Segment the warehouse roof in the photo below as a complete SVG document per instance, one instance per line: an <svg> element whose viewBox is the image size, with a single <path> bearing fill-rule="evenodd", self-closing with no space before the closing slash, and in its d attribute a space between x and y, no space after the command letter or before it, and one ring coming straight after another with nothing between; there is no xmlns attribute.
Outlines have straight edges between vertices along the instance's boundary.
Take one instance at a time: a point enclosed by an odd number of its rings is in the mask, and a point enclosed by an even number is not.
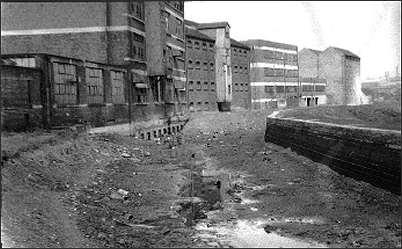
<svg viewBox="0 0 402 249"><path fill-rule="evenodd" d="M355 54L348 50L336 47L330 47L326 49L332 48L339 51L344 54L348 56L359 58L360 58L359 56Z"/></svg>
<svg viewBox="0 0 402 249"><path fill-rule="evenodd" d="M215 22L211 23L199 23L198 27L196 28L202 29L219 28L225 28L227 26L231 27L230 26L228 23L229 22Z"/></svg>
<svg viewBox="0 0 402 249"><path fill-rule="evenodd" d="M318 55L323 52L319 50L316 50L308 48L303 48L303 49L311 51L317 55Z"/></svg>
<svg viewBox="0 0 402 249"><path fill-rule="evenodd" d="M187 28L186 26L185 30L185 34L186 36L195 38L203 40L211 41L215 41L215 40L208 36L195 29Z"/></svg>
<svg viewBox="0 0 402 249"><path fill-rule="evenodd" d="M234 46L247 49L250 50L250 47L246 45L231 38L230 41L231 39L231 46Z"/></svg>
<svg viewBox="0 0 402 249"><path fill-rule="evenodd" d="M283 43L268 41L269 40L255 39L248 39L250 40L243 41L241 42L251 46L273 46L271 47L286 49L297 50L297 46Z"/></svg>
<svg viewBox="0 0 402 249"><path fill-rule="evenodd" d="M197 27L199 24L195 22L188 20L185 19L184 22L185 25L190 26Z"/></svg>

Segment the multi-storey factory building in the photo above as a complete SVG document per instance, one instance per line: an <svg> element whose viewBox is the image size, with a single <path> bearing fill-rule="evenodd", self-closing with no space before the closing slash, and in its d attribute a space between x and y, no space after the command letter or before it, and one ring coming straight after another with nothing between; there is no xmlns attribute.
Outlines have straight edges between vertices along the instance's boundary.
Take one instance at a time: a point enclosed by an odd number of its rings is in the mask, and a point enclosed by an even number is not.
<svg viewBox="0 0 402 249"><path fill-rule="evenodd" d="M217 110L217 105L215 71L215 40L197 30L198 24L190 21L186 21L186 54L188 97L189 107L190 111L202 111Z"/></svg>
<svg viewBox="0 0 402 249"><path fill-rule="evenodd" d="M322 105L327 103L326 88L326 80L320 77L320 68L319 57L322 51L315 50L307 48L303 48L299 53L299 68L300 92L300 106L307 106Z"/></svg>
<svg viewBox="0 0 402 249"><path fill-rule="evenodd" d="M361 86L359 85L360 75L360 58L355 54L347 50L335 47L329 47L322 51L310 49L302 49L299 53L300 80L302 87L302 96L301 105L340 104L359 104L364 103L365 97L361 91Z"/></svg>
<svg viewBox="0 0 402 249"><path fill-rule="evenodd" d="M234 108L238 108L251 109L251 94L249 80L249 66L250 52L250 48L244 44L233 39L231 39L231 54L232 70L233 74L232 79L233 84L232 105Z"/></svg>
<svg viewBox="0 0 402 249"><path fill-rule="evenodd" d="M298 76L298 59L297 46L263 40L248 40L243 42L251 48L250 57L250 70L251 100L253 110L254 109L279 108L293 106L298 106L299 99L298 97L299 91Z"/></svg>
<svg viewBox="0 0 402 249"><path fill-rule="evenodd" d="M174 1L142 2L137 1L117 2L70 3L66 2L2 3L1 14L1 49L2 57L13 61L18 66L40 68L45 80L37 83L41 85L42 105L37 105L37 108L43 108L49 126L76 122L105 123L109 121L121 121L134 120L138 127L160 126L178 119L186 111L185 94L185 81L184 6L183 2Z"/></svg>
<svg viewBox="0 0 402 249"><path fill-rule="evenodd" d="M249 108L250 104L248 71L249 47L230 38L229 30L230 26L227 22L209 23L197 23L186 20L186 41L187 45L186 56L187 66L190 110L218 110L223 111L230 110L232 107Z"/></svg>
<svg viewBox="0 0 402 249"><path fill-rule="evenodd" d="M320 78L323 78L327 80L326 92L328 101L328 104L359 104L364 103L364 99L365 97L361 91L360 80L360 57L353 53L347 50L335 47L329 47L320 54L319 58Z"/></svg>

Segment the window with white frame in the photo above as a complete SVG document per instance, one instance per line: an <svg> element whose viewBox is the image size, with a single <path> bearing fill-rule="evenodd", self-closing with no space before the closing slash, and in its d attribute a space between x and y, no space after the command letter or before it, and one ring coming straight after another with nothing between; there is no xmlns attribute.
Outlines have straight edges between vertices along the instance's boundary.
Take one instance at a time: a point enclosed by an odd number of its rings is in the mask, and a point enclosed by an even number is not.
<svg viewBox="0 0 402 249"><path fill-rule="evenodd" d="M148 89L145 83L134 83L134 102L138 104L144 104L148 103Z"/></svg>

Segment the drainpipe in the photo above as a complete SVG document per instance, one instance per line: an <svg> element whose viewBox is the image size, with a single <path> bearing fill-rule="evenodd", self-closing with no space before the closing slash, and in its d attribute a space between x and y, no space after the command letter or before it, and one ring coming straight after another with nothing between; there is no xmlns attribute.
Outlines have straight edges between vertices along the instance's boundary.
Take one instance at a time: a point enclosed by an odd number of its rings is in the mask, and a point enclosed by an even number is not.
<svg viewBox="0 0 402 249"><path fill-rule="evenodd" d="M135 135L131 132L132 130L132 114L131 116L132 110L132 86L133 82L130 71L130 67L129 64L127 64L126 69L127 69L126 76L126 80L128 88L128 114L129 126L129 130L130 136L131 136Z"/></svg>
<svg viewBox="0 0 402 249"><path fill-rule="evenodd" d="M285 66L286 62L284 57L283 60L283 64L284 70L283 68L284 75L283 73L284 87L284 93L285 103L285 107L287 107L287 102L286 87L286 68Z"/></svg>
<svg viewBox="0 0 402 249"><path fill-rule="evenodd" d="M105 5L105 34L106 52L106 64L110 64L110 59L111 53L110 49L109 32L108 30L110 25L110 4L109 0L106 0Z"/></svg>

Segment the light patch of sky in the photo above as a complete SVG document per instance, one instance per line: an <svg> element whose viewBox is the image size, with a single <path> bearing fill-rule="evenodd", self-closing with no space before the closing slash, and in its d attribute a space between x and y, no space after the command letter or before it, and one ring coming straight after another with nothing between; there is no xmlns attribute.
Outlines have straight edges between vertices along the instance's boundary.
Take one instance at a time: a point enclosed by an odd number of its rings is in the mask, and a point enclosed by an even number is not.
<svg viewBox="0 0 402 249"><path fill-rule="evenodd" d="M382 76L387 70L393 75L395 71L395 67L400 64L400 2L360 1L334 2L314 2L286 1L282 2L268 1L191 1L185 3L185 18L197 22L207 22L228 21L231 27L231 37L238 40L257 39L263 39L297 45L301 49L305 47L322 50L330 46L335 46L350 50L361 57L361 74L362 78Z"/></svg>

